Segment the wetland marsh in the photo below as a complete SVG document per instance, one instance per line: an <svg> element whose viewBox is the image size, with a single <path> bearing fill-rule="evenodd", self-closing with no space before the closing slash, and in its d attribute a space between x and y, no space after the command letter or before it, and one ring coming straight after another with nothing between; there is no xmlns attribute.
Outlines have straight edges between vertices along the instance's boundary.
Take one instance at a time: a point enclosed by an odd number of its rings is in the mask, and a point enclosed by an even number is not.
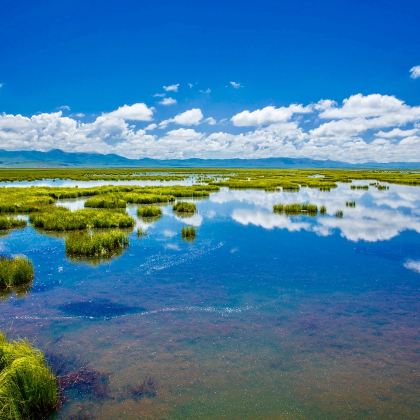
<svg viewBox="0 0 420 420"><path fill-rule="evenodd" d="M45 354L49 394L54 403L47 404L54 418L294 418L415 418L419 411L418 395L420 271L420 172L409 171L173 169L169 170L111 169L0 170L0 253L7 266L17 257L31 262L33 275L26 264L28 284L23 293L11 286L2 294L0 328L10 340L26 339ZM50 387L52 372L55 376L61 403Z"/></svg>

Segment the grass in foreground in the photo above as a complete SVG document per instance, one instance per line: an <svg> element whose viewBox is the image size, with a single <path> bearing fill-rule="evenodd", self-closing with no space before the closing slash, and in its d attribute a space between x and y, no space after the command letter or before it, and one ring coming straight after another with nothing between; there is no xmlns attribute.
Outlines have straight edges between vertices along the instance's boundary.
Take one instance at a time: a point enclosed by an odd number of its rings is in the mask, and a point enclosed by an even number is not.
<svg viewBox="0 0 420 420"><path fill-rule="evenodd" d="M195 227L191 226L186 226L182 228L182 230L181 235L183 239L190 241L194 240L196 237L196 231Z"/></svg>
<svg viewBox="0 0 420 420"><path fill-rule="evenodd" d="M91 232L84 233L76 232L69 234L66 240L66 252L68 256L93 257L108 257L116 254L128 246L129 241L127 233L117 230L111 230L113 231L91 233Z"/></svg>
<svg viewBox="0 0 420 420"><path fill-rule="evenodd" d="M30 260L23 256L17 256L12 258L2 257L0 259L0 290L10 289L22 287L29 285L32 281L34 277L34 273L33 266Z"/></svg>
<svg viewBox="0 0 420 420"><path fill-rule="evenodd" d="M9 342L1 332L0 335L0 419L24 420L29 419L40 419L48 417L55 409L58 405L59 400L57 388L57 380L47 365L44 356L41 351L31 346L31 344L25 340Z"/></svg>
<svg viewBox="0 0 420 420"><path fill-rule="evenodd" d="M177 213L185 213L192 214L196 212L196 207L195 203L190 202L186 202L178 201L173 207L173 211Z"/></svg>

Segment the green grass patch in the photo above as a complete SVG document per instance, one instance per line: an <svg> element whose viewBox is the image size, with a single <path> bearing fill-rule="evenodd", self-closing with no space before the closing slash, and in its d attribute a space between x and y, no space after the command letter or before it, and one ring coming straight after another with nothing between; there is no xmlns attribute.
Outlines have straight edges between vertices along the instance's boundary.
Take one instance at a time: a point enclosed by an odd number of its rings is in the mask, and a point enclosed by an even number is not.
<svg viewBox="0 0 420 420"><path fill-rule="evenodd" d="M160 207L151 205L147 205L138 208L138 216L144 218L156 218L161 216L162 215L162 211Z"/></svg>
<svg viewBox="0 0 420 420"><path fill-rule="evenodd" d="M315 215L318 213L318 209L317 205L309 203L293 203L289 204L277 204L273 206L273 211L276 213L282 213L288 215L298 215L300 214Z"/></svg>
<svg viewBox="0 0 420 420"><path fill-rule="evenodd" d="M30 260L23 256L17 256L12 258L4 257L0 257L0 290L10 289L24 287L28 286L32 281L34 277L34 273L33 266Z"/></svg>
<svg viewBox="0 0 420 420"><path fill-rule="evenodd" d="M339 218L343 218L344 214L345 213L341 210L337 210L335 213L335 217Z"/></svg>
<svg viewBox="0 0 420 420"><path fill-rule="evenodd" d="M165 203L170 202L175 200L175 197L173 195L165 194L158 194L140 193L132 192L130 193L126 193L122 195L123 199L129 203L140 204L148 204Z"/></svg>
<svg viewBox="0 0 420 420"><path fill-rule="evenodd" d="M66 248L66 254L70 256L83 257L108 257L114 255L127 247L129 242L127 233L117 230L113 230L105 232L75 232L68 235L65 242Z"/></svg>
<svg viewBox="0 0 420 420"><path fill-rule="evenodd" d="M196 231L195 227L191 226L186 226L182 228L181 235L183 239L190 241L194 240L196 237Z"/></svg>
<svg viewBox="0 0 420 420"><path fill-rule="evenodd" d="M25 227L27 224L25 220L19 219L15 217L6 216L0 215L0 230L6 230Z"/></svg>
<svg viewBox="0 0 420 420"><path fill-rule="evenodd" d="M89 208L104 208L109 209L122 208L126 208L126 201L116 196L95 196L90 198L85 201L84 206Z"/></svg>
<svg viewBox="0 0 420 420"><path fill-rule="evenodd" d="M14 341L9 342L4 335L0 332L0 418L15 420L38 419L47 418L56 408L59 402L57 380L46 363L43 353L39 350L35 348L26 340Z"/></svg>
<svg viewBox="0 0 420 420"><path fill-rule="evenodd" d="M134 219L123 211L102 209L84 209L72 211L62 207L55 207L44 212L34 213L30 215L30 220L34 227L45 230L58 231L84 230L90 228L129 228L134 226Z"/></svg>
<svg viewBox="0 0 420 420"><path fill-rule="evenodd" d="M192 214L196 212L196 207L195 203L191 202L179 201L173 207L173 211L177 213L185 213Z"/></svg>

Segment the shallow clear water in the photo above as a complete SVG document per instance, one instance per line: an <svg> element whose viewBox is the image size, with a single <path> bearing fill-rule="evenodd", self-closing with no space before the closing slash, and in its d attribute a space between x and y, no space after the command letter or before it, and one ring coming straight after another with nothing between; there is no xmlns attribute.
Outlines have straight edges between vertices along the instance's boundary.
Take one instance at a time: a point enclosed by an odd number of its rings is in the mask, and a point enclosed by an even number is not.
<svg viewBox="0 0 420 420"><path fill-rule="evenodd" d="M67 373L84 366L101 373L104 386L100 389L73 389L57 417L140 418L415 418L419 411L419 375L420 189L416 187L390 185L389 191L351 190L347 183L330 192L304 188L298 193L267 192L251 190L223 190L197 202L198 214L186 219L175 216L169 206L163 207L164 217L152 223L137 222L148 234L140 238L132 231L129 248L120 256L97 265L71 261L66 258L62 236L41 234L30 227L0 237L0 252L8 254L24 253L35 262L36 278L31 292L22 297L6 296L1 303L0 328L12 337L28 337L47 353L54 366ZM272 204L307 200L327 207L328 215L319 217L288 217L272 213ZM198 227L195 242L183 242L180 232L185 223ZM150 378L153 385L146 393L140 385ZM67 201L72 208L83 206L83 200ZM338 219L333 216L337 209L344 209L344 218ZM356 208L346 208L344 202L355 199ZM127 210L134 215L137 207L132 206Z"/></svg>

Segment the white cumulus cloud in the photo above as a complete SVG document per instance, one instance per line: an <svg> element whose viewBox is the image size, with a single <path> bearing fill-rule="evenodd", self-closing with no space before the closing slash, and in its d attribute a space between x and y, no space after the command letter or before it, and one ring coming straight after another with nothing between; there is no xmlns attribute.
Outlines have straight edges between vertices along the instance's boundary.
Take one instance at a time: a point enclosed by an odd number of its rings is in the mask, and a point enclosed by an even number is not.
<svg viewBox="0 0 420 420"><path fill-rule="evenodd" d="M139 121L150 121L153 116L153 109L148 107L145 103L136 103L132 105L124 105L111 112L103 114L103 117L110 118L116 118L124 120Z"/></svg>
<svg viewBox="0 0 420 420"><path fill-rule="evenodd" d="M286 107L281 107L277 108L273 106L268 106L264 108L253 111L245 110L235 115L230 119L235 126L260 126L280 122L286 122L295 114L311 112L310 107L305 107L299 104L292 104Z"/></svg>
<svg viewBox="0 0 420 420"><path fill-rule="evenodd" d="M410 77L414 79L420 78L420 65L415 65L417 66L413 66L410 70Z"/></svg>
<svg viewBox="0 0 420 420"><path fill-rule="evenodd" d="M171 97L168 97L164 98L158 103L165 106L169 106L174 105L177 103L177 100Z"/></svg>
<svg viewBox="0 0 420 420"><path fill-rule="evenodd" d="M178 84L174 84L168 85L163 86L163 89L167 92L178 92L180 86L179 82Z"/></svg>

